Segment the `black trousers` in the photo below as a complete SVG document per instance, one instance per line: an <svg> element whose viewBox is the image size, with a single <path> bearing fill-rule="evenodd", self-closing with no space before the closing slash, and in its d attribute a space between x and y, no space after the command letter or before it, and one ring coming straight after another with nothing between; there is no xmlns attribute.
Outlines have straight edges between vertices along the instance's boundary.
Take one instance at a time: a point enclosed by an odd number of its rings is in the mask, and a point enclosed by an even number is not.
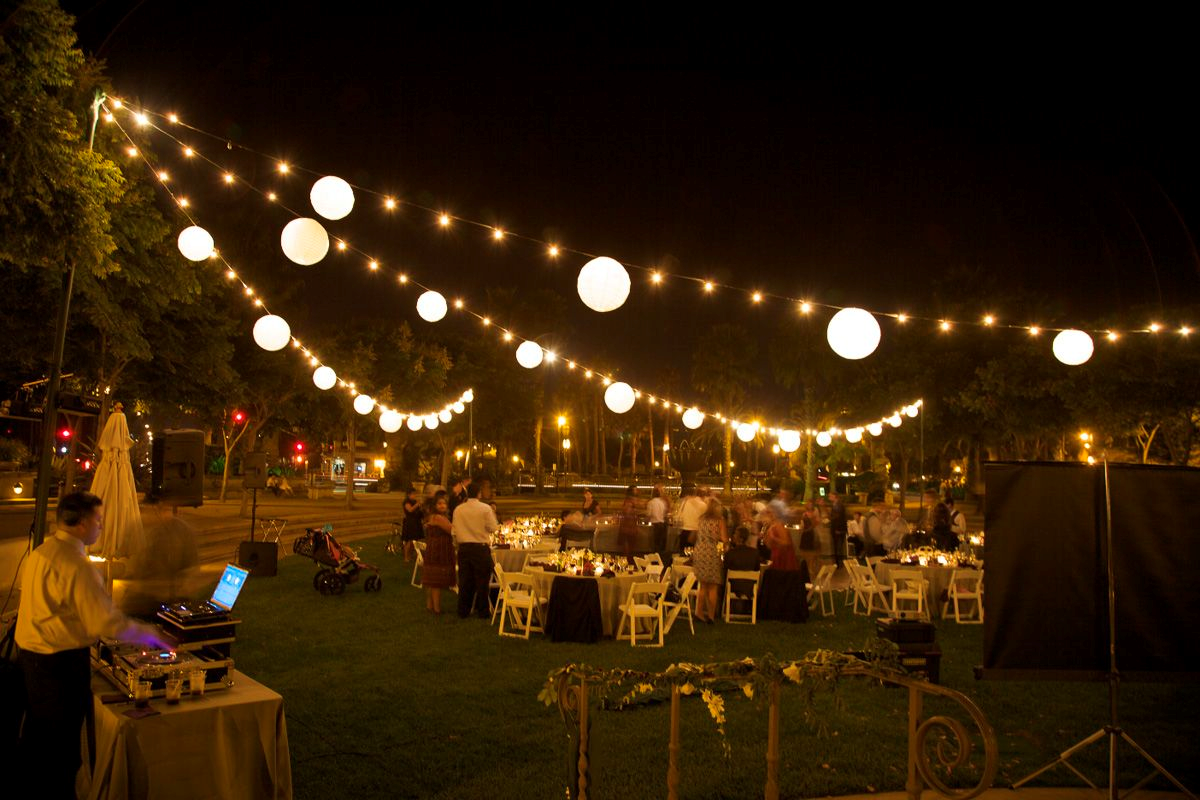
<svg viewBox="0 0 1200 800"><path fill-rule="evenodd" d="M664 553L666 548L667 524L664 522L660 523L652 523L653 547L654 552L660 553Z"/></svg>
<svg viewBox="0 0 1200 800"><path fill-rule="evenodd" d="M485 544L465 543L458 546L458 584L459 588L458 609L458 616L466 618L474 608L480 616L486 618L490 617L488 605L488 585L494 564L489 546Z"/></svg>
<svg viewBox="0 0 1200 800"><path fill-rule="evenodd" d="M22 757L26 766L25 774L35 776L40 796L48 798L75 798L75 779L82 762L81 749L81 733L84 722L91 710L90 667L88 649L75 649L47 655L23 651L19 655L29 701L22 733Z"/></svg>

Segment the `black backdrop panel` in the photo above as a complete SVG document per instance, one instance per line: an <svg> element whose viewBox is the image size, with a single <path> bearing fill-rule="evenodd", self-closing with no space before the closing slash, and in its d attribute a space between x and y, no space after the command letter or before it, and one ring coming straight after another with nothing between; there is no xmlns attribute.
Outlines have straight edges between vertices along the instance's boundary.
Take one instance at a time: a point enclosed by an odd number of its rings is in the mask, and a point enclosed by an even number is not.
<svg viewBox="0 0 1200 800"><path fill-rule="evenodd" d="M984 677L1016 679L1103 679L1109 670L1105 532L1106 521L1104 471L1101 466L1024 462L986 464ZM1109 482L1112 510L1118 670L1127 679L1200 680L1200 637L1195 633L1200 610L1200 555L1194 528L1200 524L1200 469L1133 465L1109 465Z"/></svg>
<svg viewBox="0 0 1200 800"><path fill-rule="evenodd" d="M985 465L986 498L985 527L984 671L986 677L1083 679L1104 677L1108 665L1105 581L1101 561L1102 505L1098 505L1096 483L1101 470L1068 464L1018 463L989 463ZM1006 676L991 671L1010 671Z"/></svg>
<svg viewBox="0 0 1200 800"><path fill-rule="evenodd" d="M1200 526L1200 470L1128 465L1109 465L1114 537L1118 668L1125 678L1200 679L1200 636L1196 627L1200 621L1200 549L1197 545L1197 530Z"/></svg>

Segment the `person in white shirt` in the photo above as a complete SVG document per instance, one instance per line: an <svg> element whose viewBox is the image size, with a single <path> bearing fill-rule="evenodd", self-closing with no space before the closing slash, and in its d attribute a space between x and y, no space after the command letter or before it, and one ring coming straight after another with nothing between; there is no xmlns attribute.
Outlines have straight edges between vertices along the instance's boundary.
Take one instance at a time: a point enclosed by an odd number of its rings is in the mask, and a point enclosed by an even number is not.
<svg viewBox="0 0 1200 800"><path fill-rule="evenodd" d="M653 544L655 552L664 553L666 546L666 538L669 508L666 491L660 482L653 486L652 495L646 506L646 511L653 533Z"/></svg>
<svg viewBox="0 0 1200 800"><path fill-rule="evenodd" d="M57 531L30 554L21 580L21 595L15 634L28 700L22 736L22 750L30 775L36 775L42 797L74 797L75 776L82 762L80 745L82 725L91 705L89 647L101 636L138 643L154 649L171 649L155 629L129 619L114 607L100 576L86 555L86 547L97 541L103 526L102 499L84 491L62 496L56 514Z"/></svg>
<svg viewBox="0 0 1200 800"><path fill-rule="evenodd" d="M707 504L705 500L697 495L694 485L690 484L683 487L680 505L677 517L680 528L679 547L680 552L695 543L700 520L707 508Z"/></svg>
<svg viewBox="0 0 1200 800"><path fill-rule="evenodd" d="M479 499L481 486L477 481L466 486L467 500L455 508L452 520L452 534L458 549L458 575L459 585L458 616L463 619L469 616L474 607L480 618L490 619L488 604L488 585L494 566L490 550L491 534L500 527L493 508Z"/></svg>

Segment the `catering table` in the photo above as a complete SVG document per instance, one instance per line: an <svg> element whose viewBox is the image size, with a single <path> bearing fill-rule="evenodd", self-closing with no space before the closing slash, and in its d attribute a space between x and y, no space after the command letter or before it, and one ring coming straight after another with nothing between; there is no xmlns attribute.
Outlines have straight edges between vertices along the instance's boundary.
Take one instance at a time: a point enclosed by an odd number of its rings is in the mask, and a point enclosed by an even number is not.
<svg viewBox="0 0 1200 800"><path fill-rule="evenodd" d="M893 570L919 570L924 578L928 581L928 592L926 598L926 603L930 610L931 619L940 616L942 603L941 599L943 591L947 590L950 584L951 577L955 569L969 569L965 567L956 567L936 565L929 566L911 565L880 561L875 564L875 572L877 580L881 583L887 585L893 585L891 574Z"/></svg>
<svg viewBox="0 0 1200 800"><path fill-rule="evenodd" d="M291 767L282 696L237 671L231 672L232 688L209 692L197 699L185 694L178 705L171 706L161 699L152 700L151 708L160 714L134 720L124 714L134 707L132 702L103 704L101 694L112 694L113 688L101 675L93 678L93 703L95 718L95 767L88 777L86 764L81 772L82 796L89 798L171 798L292 798Z"/></svg>
<svg viewBox="0 0 1200 800"><path fill-rule="evenodd" d="M599 594L604 636L613 636L620 619L620 607L626 601L631 584L649 580L649 575L642 573L624 573L609 578L584 575L576 576L567 573L547 572L541 567L527 565L523 571L533 578L539 595L544 598L550 599L554 578L564 576L572 580L596 582Z"/></svg>

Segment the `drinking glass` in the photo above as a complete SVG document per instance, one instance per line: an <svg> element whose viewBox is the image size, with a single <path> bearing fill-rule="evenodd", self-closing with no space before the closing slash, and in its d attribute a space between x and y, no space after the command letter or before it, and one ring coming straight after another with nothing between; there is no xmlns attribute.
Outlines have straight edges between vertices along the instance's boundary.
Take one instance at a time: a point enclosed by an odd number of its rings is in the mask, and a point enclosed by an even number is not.
<svg viewBox="0 0 1200 800"><path fill-rule="evenodd" d="M178 676L176 677L168 678L166 682L165 693L166 701L168 705L175 705L179 703L182 691L184 679Z"/></svg>
<svg viewBox="0 0 1200 800"><path fill-rule="evenodd" d="M204 695L205 691L205 676L206 674L204 670L194 670L189 673L189 688L193 697L200 697Z"/></svg>

